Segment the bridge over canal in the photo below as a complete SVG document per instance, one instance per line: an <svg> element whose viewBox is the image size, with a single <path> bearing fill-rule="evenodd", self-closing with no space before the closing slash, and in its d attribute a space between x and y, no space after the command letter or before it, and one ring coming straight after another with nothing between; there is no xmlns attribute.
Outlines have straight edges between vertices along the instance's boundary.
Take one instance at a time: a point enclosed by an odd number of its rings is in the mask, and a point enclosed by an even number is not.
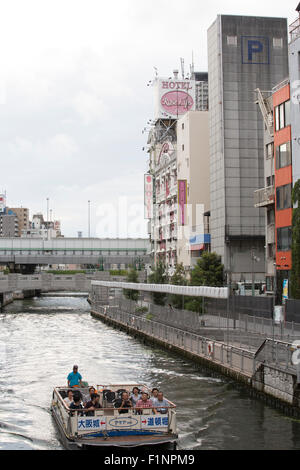
<svg viewBox="0 0 300 470"><path fill-rule="evenodd" d="M131 265L135 265L139 270L144 263L149 263L150 259L148 254L149 250L149 243L147 239L137 238L118 239L106 238L66 238L62 237L48 240L28 238L0 238L0 264L8 265L11 271L32 273L37 265L70 264L76 264L97 266L99 270L120 269L124 269Z"/></svg>

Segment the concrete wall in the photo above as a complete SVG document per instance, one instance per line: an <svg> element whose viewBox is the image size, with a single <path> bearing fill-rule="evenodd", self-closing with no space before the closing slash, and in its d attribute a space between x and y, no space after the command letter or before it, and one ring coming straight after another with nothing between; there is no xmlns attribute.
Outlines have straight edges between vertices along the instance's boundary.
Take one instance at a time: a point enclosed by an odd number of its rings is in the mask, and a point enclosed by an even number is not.
<svg viewBox="0 0 300 470"><path fill-rule="evenodd" d="M110 281L115 280L122 281L126 278L122 276L110 276L109 272L98 272L94 274L57 275L53 274L40 274L33 275L11 274L0 276L0 292L12 292L27 289L37 289L43 292L60 291L66 291L89 292L91 291L91 280L106 280ZM140 282L145 280L145 273L141 270L139 273L139 280Z"/></svg>
<svg viewBox="0 0 300 470"><path fill-rule="evenodd" d="M297 39L290 43L289 48L289 62L290 76L291 98L291 114L292 136L292 154L293 176L293 185L300 177L300 34Z"/></svg>
<svg viewBox="0 0 300 470"><path fill-rule="evenodd" d="M195 234L199 235L204 233L204 218L203 213L209 210L210 204L209 175L209 130L208 126L209 114L207 111L190 111L185 116L178 120L177 127L177 165L178 179L187 180L187 202L185 226L178 226L177 249L177 257L178 263L182 263L186 267L191 267L190 237ZM193 233L191 228L197 226L197 230Z"/></svg>

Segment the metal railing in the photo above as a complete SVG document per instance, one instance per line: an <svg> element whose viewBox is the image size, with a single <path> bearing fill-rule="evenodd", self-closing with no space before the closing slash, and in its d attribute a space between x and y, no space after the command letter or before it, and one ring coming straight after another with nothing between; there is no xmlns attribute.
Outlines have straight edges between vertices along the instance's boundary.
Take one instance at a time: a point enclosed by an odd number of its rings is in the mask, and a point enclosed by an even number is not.
<svg viewBox="0 0 300 470"><path fill-rule="evenodd" d="M261 207L275 203L275 193L274 186L267 186L269 187L262 188L255 191L254 192L254 207Z"/></svg>
<svg viewBox="0 0 300 470"><path fill-rule="evenodd" d="M290 41L292 42L298 38L299 36L300 38L300 17L296 19L289 27Z"/></svg>
<svg viewBox="0 0 300 470"><path fill-rule="evenodd" d="M217 363L236 371L251 377L253 371L253 364L254 352L231 344L205 337L195 333L177 328L130 313L120 310L118 306L106 306L100 305L96 302L93 302L92 310L116 322L121 325L125 326L151 337L173 346L179 349L200 357L212 360Z"/></svg>

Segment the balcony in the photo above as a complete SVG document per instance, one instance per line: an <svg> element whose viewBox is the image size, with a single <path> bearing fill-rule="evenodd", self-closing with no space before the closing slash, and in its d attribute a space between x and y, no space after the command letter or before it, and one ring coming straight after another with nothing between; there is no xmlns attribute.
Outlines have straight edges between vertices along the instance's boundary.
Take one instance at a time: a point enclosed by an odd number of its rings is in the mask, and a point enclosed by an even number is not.
<svg viewBox="0 0 300 470"><path fill-rule="evenodd" d="M269 205L271 205L275 203L275 193L274 186L269 186L255 191L254 194L254 207L258 208L259 207L265 207Z"/></svg>
<svg viewBox="0 0 300 470"><path fill-rule="evenodd" d="M298 38L300 37L300 17L296 19L289 27L290 41L292 42Z"/></svg>

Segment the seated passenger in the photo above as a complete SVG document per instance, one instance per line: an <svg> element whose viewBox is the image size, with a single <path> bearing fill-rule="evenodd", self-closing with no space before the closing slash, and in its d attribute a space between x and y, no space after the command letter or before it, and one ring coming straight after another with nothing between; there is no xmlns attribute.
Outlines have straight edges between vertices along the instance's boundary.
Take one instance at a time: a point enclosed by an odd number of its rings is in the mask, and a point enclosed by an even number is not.
<svg viewBox="0 0 300 470"><path fill-rule="evenodd" d="M151 392L152 394L151 398L149 399L151 400L154 405L157 399L158 394L158 390L157 388L153 388Z"/></svg>
<svg viewBox="0 0 300 470"><path fill-rule="evenodd" d="M122 397L116 400L115 399L114 406L115 408L119 408L119 413L121 414L128 413L128 409L132 408L132 403L129 399L129 396L127 392L123 392L122 395Z"/></svg>
<svg viewBox="0 0 300 470"><path fill-rule="evenodd" d="M152 400L149 399L148 394L147 392L143 391L141 395L141 399L136 402L136 408L152 408L152 411L156 414L157 412L154 407L153 409L153 404ZM140 409L136 411L140 414L142 414L142 410Z"/></svg>
<svg viewBox="0 0 300 470"><path fill-rule="evenodd" d="M92 393L91 396L91 400L86 403L85 408L85 409L89 411L86 412L86 416L94 416L95 412L94 414L95 409L103 408L99 402L100 398L98 394L94 393Z"/></svg>
<svg viewBox="0 0 300 470"><path fill-rule="evenodd" d="M92 400L92 396L93 394L97 394L97 393L96 389L92 386L90 387L89 388L89 393L90 394L86 395L85 396L84 404L86 409L86 406L87 402L91 401Z"/></svg>
<svg viewBox="0 0 300 470"><path fill-rule="evenodd" d="M157 412L162 414L166 414L168 410L167 409L170 405L168 401L165 398L164 400L163 392L159 391L158 394L155 404L155 407L157 407ZM160 408L161 407L163 408Z"/></svg>
<svg viewBox="0 0 300 470"><path fill-rule="evenodd" d="M132 392L130 396L131 401L134 408L136 406L136 402L141 399L141 394L139 389L137 388L139 387L133 387Z"/></svg>
<svg viewBox="0 0 300 470"><path fill-rule="evenodd" d="M70 405L73 401L73 391L69 389L67 393L67 397L64 398L64 401L69 408L70 406Z"/></svg>
<svg viewBox="0 0 300 470"><path fill-rule="evenodd" d="M70 405L69 408L72 410L78 410L83 409L83 407L81 401L81 395L78 393L74 393L73 396L73 401ZM83 413L80 414L83 415Z"/></svg>

